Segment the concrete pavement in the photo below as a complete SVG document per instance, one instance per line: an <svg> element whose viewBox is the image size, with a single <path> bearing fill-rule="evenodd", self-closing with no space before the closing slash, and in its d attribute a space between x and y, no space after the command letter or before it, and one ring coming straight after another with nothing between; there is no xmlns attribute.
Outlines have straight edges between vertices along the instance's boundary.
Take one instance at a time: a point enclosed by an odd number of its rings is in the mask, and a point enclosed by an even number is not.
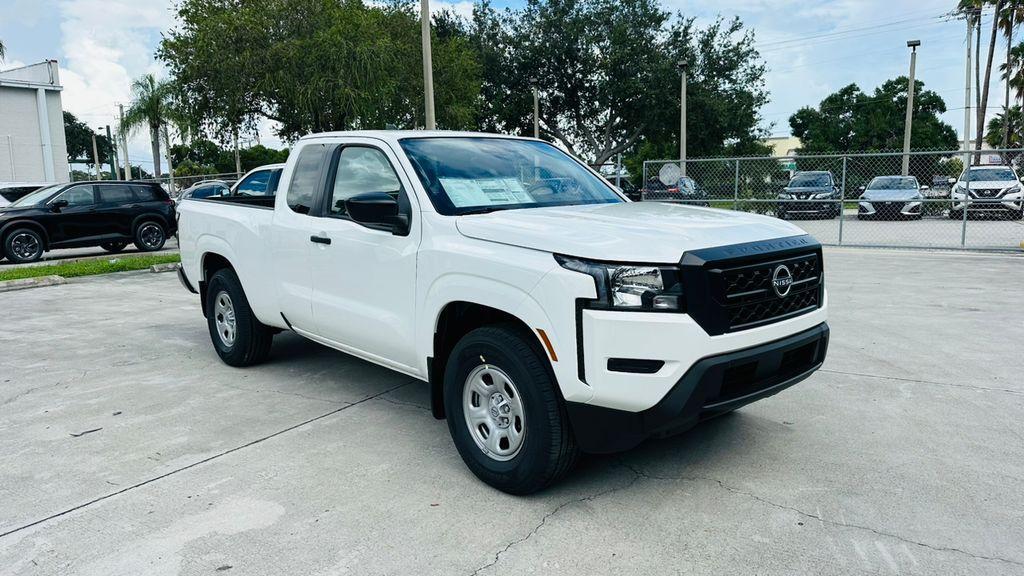
<svg viewBox="0 0 1024 576"><path fill-rule="evenodd" d="M539 495L517 499L489 489L469 474L451 444L446 425L430 417L425 385L286 333L276 339L269 364L239 371L221 364L212 350L196 297L185 292L172 275L125 274L0 295L5 318L0 337L0 574L574 574L1024 574L1024 364L1018 343L1024 340L1024 257L835 249L826 252L833 343L825 369L790 390L675 437L615 456L589 457L564 482Z"/></svg>

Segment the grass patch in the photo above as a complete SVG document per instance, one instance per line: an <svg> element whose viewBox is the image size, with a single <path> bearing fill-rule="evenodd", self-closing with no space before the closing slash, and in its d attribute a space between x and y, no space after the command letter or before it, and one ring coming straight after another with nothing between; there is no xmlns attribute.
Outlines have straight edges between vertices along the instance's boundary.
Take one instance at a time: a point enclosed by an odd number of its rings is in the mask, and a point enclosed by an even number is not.
<svg viewBox="0 0 1024 576"><path fill-rule="evenodd" d="M179 254L164 254L160 255L132 256L114 255L101 259L58 264L6 269L0 269L0 281L30 278L42 276L57 275L67 278L146 269L155 264L175 263L180 261Z"/></svg>

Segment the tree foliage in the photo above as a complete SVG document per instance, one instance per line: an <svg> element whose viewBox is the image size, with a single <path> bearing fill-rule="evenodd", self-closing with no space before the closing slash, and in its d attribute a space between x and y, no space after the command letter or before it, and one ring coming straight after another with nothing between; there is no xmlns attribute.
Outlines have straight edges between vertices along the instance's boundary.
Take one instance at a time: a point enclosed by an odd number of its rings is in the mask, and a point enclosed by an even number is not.
<svg viewBox="0 0 1024 576"><path fill-rule="evenodd" d="M161 134L166 139L165 131L168 124L178 121L180 116L173 106L170 84L166 81L159 81L151 74L146 74L133 81L131 86L132 100L118 129L120 134L131 134L143 127L147 127L150 135L152 159L155 173L161 174Z"/></svg>
<svg viewBox="0 0 1024 576"><path fill-rule="evenodd" d="M368 5L359 0L256 0L240 3L235 0L183 0L178 7L179 26L165 37L157 53L173 74L178 98L187 114L201 130L224 142L243 131L253 130L261 117L279 122L279 136L290 141L308 133L336 130L399 127L411 128L423 124L423 88L418 15L407 1ZM473 108L479 91L479 68L464 36L437 36L433 45L437 126L450 129L471 128L474 120Z"/></svg>
<svg viewBox="0 0 1024 576"><path fill-rule="evenodd" d="M186 144L172 146L171 153L176 175L193 175L234 173L235 169L234 150L223 148L208 139L195 139ZM246 172L259 166L284 162L289 155L289 150L276 150L257 144L258 145L239 149L239 158L242 171Z"/></svg>
<svg viewBox="0 0 1024 576"><path fill-rule="evenodd" d="M855 84L851 84L826 97L817 108L804 107L791 116L789 121L793 134L803 142L802 152L831 152L897 150L902 149L906 111L908 78L899 77L885 82L871 94L866 94ZM954 129L940 120L938 116L946 111L945 101L933 91L924 90L924 83L916 79L911 139L911 147L915 149L956 149L959 140Z"/></svg>
<svg viewBox="0 0 1024 576"><path fill-rule="evenodd" d="M70 164L83 162L91 166L94 166L94 158L92 140L94 132L88 125L80 120L71 113L64 110L63 117L68 160ZM109 163L112 149L109 139L104 135L96 134L97 150L100 163L105 164Z"/></svg>

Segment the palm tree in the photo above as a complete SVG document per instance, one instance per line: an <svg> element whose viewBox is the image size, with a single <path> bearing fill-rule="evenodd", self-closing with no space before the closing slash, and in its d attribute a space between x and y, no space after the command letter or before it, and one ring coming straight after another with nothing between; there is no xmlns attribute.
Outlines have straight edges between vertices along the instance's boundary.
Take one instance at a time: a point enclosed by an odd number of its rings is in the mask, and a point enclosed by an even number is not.
<svg viewBox="0 0 1024 576"><path fill-rule="evenodd" d="M157 177L162 173L161 168L160 148L161 128L170 122L174 115L172 110L169 83L162 81L157 81L152 74L147 74L136 79L131 86L133 100L130 106L125 112L124 118L118 130L123 134L129 134L144 126L148 127L150 132L154 172Z"/></svg>
<svg viewBox="0 0 1024 576"><path fill-rule="evenodd" d="M1013 35L1015 27L1024 20L1024 0L1006 0L1003 11L997 15L999 25L1006 39L1006 63L999 68L1003 71L1003 76L1005 89L1003 110L1006 117L1010 106L1010 96L1011 86L1008 79L1015 75L1010 72L1019 66L1020 60L1013 54ZM1010 122L1002 122L1003 132L1000 146L1005 149L1009 144Z"/></svg>

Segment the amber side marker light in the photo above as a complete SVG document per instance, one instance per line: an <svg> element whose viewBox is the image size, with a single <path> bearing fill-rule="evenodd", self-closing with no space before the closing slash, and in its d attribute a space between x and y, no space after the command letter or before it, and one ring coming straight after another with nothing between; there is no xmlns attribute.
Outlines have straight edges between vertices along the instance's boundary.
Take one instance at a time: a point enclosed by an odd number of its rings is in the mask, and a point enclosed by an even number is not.
<svg viewBox="0 0 1024 576"><path fill-rule="evenodd" d="M548 352L550 357L553 362L557 362L558 360L557 356L547 335L543 329L538 328L536 329Z"/></svg>

